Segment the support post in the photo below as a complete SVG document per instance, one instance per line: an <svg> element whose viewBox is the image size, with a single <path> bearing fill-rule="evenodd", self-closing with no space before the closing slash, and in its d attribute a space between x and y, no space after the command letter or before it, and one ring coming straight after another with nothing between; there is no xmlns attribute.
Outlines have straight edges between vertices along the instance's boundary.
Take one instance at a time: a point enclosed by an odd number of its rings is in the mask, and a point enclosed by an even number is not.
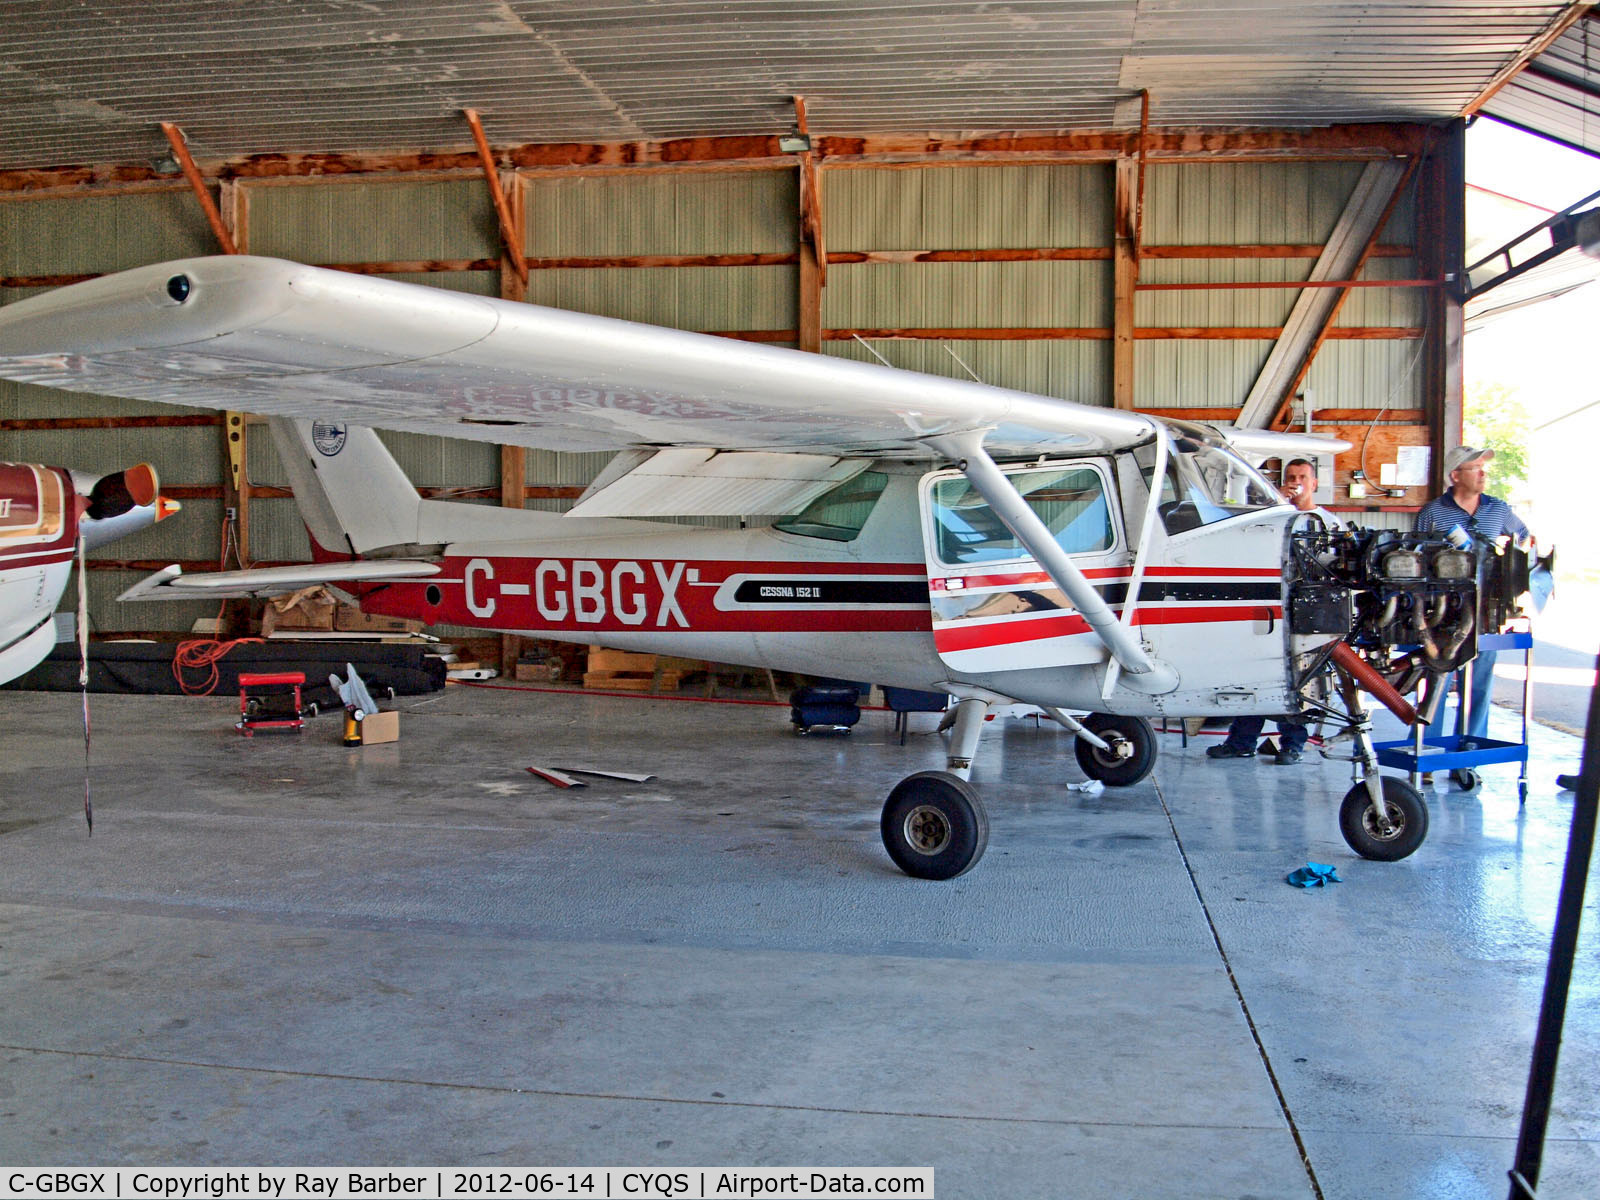
<svg viewBox="0 0 1600 1200"><path fill-rule="evenodd" d="M526 302L528 289L526 260L520 257L526 241L527 222L527 190L522 180L513 172L503 181L509 194L506 210L510 232L502 231L508 246L515 247L518 257L514 259L509 253L501 259L501 299ZM500 502L502 507L523 509L527 497L526 474L526 450L523 446L501 445L500 450ZM521 657L523 638L516 634L502 634L500 640L500 661L502 674L511 675Z"/></svg>
<svg viewBox="0 0 1600 1200"><path fill-rule="evenodd" d="M1445 128L1423 170L1419 205L1419 242L1423 248L1422 273L1446 280L1444 286L1429 293L1430 300L1426 314L1422 403L1434 452L1430 464L1431 495L1444 490L1443 451L1460 443L1464 417L1463 347L1465 335L1463 301L1467 286L1464 268L1465 220L1465 122L1458 119Z"/></svg>
<svg viewBox="0 0 1600 1200"><path fill-rule="evenodd" d="M823 228L820 171L812 151L808 148L799 154L798 181L799 229L799 262L797 307L798 349L816 353L821 350L821 291L826 285L827 258ZM804 97L796 95L794 101L798 132L809 142L810 137Z"/></svg>
<svg viewBox="0 0 1600 1200"><path fill-rule="evenodd" d="M799 249L798 318L798 349L811 352L821 352L821 277L815 249L811 243L802 240Z"/></svg>
<svg viewBox="0 0 1600 1200"><path fill-rule="evenodd" d="M1130 411L1134 406L1135 298L1138 274L1136 205L1140 162L1137 158L1125 154L1118 157L1115 164L1115 175L1113 272L1112 389L1114 407Z"/></svg>

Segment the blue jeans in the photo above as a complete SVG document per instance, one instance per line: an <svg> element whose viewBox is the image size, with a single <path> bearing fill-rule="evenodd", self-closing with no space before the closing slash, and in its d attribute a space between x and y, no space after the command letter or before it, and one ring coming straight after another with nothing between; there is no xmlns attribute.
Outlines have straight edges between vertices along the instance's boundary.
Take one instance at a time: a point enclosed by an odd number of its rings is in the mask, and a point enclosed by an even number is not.
<svg viewBox="0 0 1600 1200"><path fill-rule="evenodd" d="M1263 716L1242 716L1233 720L1224 744L1238 750L1254 750L1268 717ZM1275 718L1279 734L1280 750L1302 751L1308 740L1308 721L1286 715Z"/></svg>
<svg viewBox="0 0 1600 1200"><path fill-rule="evenodd" d="M1464 736L1473 739L1486 739L1490 708L1494 670L1498 654L1497 650L1481 650L1471 664L1471 681L1468 699L1468 713ZM1454 678L1451 685L1454 693ZM1454 725L1448 727L1453 731Z"/></svg>

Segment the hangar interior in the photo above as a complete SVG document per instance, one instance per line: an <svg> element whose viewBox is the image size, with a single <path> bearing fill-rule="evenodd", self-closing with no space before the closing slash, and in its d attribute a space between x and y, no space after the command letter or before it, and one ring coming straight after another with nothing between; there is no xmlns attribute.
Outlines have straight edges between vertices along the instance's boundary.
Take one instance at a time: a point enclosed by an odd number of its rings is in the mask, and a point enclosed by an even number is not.
<svg viewBox="0 0 1600 1200"><path fill-rule="evenodd" d="M1193 731L1162 733L1162 766L1133 789L1081 790L1066 733L1000 720L972 770L991 798L996 832L983 870L943 885L903 879L876 852L876 808L897 777L945 760L934 717L914 714L905 740L876 712L848 740L795 740L778 708L588 694L459 688L398 703L406 728L399 744L346 750L325 719L296 738L238 738L236 698L95 697L92 752L72 695L0 691L0 925L10 961L0 976L0 1160L60 1163L535 1163L930 1165L945 1196L1476 1196L1500 1192L1513 1157L1571 806L1546 780L1576 767L1580 739L1541 727L1527 734L1539 781L1524 805L1510 776L1432 795L1434 834L1419 857L1392 865L1351 858L1333 819L1347 767L1208 763ZM0 307L128 268L224 252L256 255L981 382L1107 408L1341 437L1324 506L1368 528L1409 529L1462 430L1466 123L1488 115L1600 154L1600 23L1591 3L1212 4L1145 1L885 4L268 3L244 8L128 2L12 6L0 46ZM182 514L89 554L85 610L95 639L185 640L218 614L216 602L121 605L115 597L150 572L306 563L312 546L271 439L252 417L0 382L0 459L106 472L148 461ZM562 513L612 456L381 431L423 496ZM1600 1019L1591 900L1539 1196L1588 1196L1600 1171ZM529 760L583 762L656 776L556 792L525 774ZM1344 885L1301 894L1281 880L1308 859L1338 863ZM216 636L255 634L263 606L229 603ZM511 635L480 649L510 676L522 645ZM1432 447L1425 482L1384 471ZM87 840L75 806L92 789L100 820Z"/></svg>

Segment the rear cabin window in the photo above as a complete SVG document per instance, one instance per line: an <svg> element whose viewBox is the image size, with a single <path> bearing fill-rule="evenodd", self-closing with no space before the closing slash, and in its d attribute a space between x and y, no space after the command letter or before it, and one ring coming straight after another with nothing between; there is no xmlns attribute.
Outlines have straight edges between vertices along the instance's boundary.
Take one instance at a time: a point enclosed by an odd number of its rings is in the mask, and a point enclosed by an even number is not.
<svg viewBox="0 0 1600 1200"><path fill-rule="evenodd" d="M798 515L774 523L773 527L783 532L796 535L845 542L853 541L859 534L887 485L888 475L881 472L863 471L817 498Z"/></svg>
<svg viewBox="0 0 1600 1200"><path fill-rule="evenodd" d="M1042 468L1008 475L1009 480L1050 531L1058 545L1068 554L1087 554L1108 551L1116 538L1101 474L1089 466ZM994 562L1031 557L965 478L953 477L937 481L931 494L939 560L952 565Z"/></svg>

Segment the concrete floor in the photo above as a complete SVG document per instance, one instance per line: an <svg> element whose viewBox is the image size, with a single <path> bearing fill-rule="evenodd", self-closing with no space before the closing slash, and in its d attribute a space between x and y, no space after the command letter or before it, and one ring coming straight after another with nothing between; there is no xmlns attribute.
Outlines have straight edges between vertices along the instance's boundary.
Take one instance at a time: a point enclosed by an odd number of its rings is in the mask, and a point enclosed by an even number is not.
<svg viewBox="0 0 1600 1200"><path fill-rule="evenodd" d="M1489 768L1483 793L1434 792L1429 842L1398 865L1355 859L1336 829L1347 764L1213 763L1169 735L1154 777L1129 790L1081 793L1067 735L1017 720L991 726L976 764L994 829L985 861L952 883L913 882L890 866L876 832L881 799L901 775L943 764L943 743L925 714L901 748L884 713L868 713L852 739L800 740L777 707L459 688L405 701L399 744L347 751L331 716L296 736L237 737L235 700L94 696L95 834L85 837L77 698L0 691L0 1163L36 1165L907 1165L936 1167L939 1197L1502 1197L1515 1143L1572 798L1553 789L1554 773L1576 769L1577 738L1535 727L1531 797L1518 811L1514 765ZM1600 1173L1600 968L1592 881L1540 1197L1594 1197ZM523 772L530 762L655 772L657 780L559 791ZM1283 876L1308 860L1336 863L1345 883L1306 893Z"/></svg>

